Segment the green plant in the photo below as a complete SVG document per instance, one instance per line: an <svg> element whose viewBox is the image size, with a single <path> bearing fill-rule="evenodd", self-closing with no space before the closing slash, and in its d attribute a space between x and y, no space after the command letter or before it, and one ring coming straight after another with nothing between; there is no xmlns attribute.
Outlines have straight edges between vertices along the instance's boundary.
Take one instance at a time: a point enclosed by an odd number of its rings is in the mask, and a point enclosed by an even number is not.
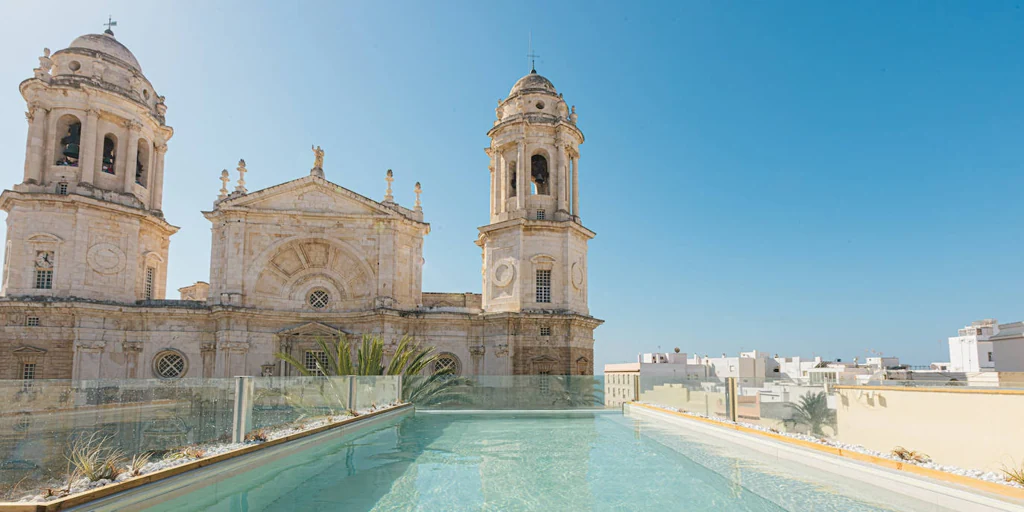
<svg viewBox="0 0 1024 512"><path fill-rule="evenodd" d="M1019 466L1008 466L1004 465L1001 470L1006 481L1012 482L1024 486L1024 462Z"/></svg>
<svg viewBox="0 0 1024 512"><path fill-rule="evenodd" d="M892 455L904 461L910 461L920 463L925 463L930 461L930 457L923 453L916 451L907 449L901 446L898 446L891 451Z"/></svg>
<svg viewBox="0 0 1024 512"><path fill-rule="evenodd" d="M798 424L807 425L812 434L820 436L824 436L823 426L835 427L836 417L835 411L828 408L827 403L827 394L823 391L815 394L808 394L800 397L800 401L797 405L789 404L794 410L793 421Z"/></svg>
<svg viewBox="0 0 1024 512"><path fill-rule="evenodd" d="M551 388L557 399L557 404L566 407L592 407L603 406L602 399L598 391L601 382L596 378L591 376L558 375L549 377L555 385Z"/></svg>
<svg viewBox="0 0 1024 512"><path fill-rule="evenodd" d="M434 348L417 346L411 337L403 336L395 348L395 354L385 366L384 339L378 335L363 334L360 346L356 350L356 357L353 362L351 345L343 336L331 341L320 338L315 340L319 348L325 355L325 361L316 360L316 370L309 369L292 355L280 352L275 356L291 366L300 374L306 376L399 376L403 376L401 394L403 400L421 405L437 405L447 403L465 403L466 397L459 389L473 383L468 379L452 375L449 371L432 371L437 355ZM335 385L332 380L326 379L332 392L328 397L336 401L347 395L347 390L333 389Z"/></svg>
<svg viewBox="0 0 1024 512"><path fill-rule="evenodd" d="M108 445L109 437L100 437L98 431L90 435L78 437L70 447L66 457L74 472L92 481L105 480L103 479L114 480L121 474L125 472L125 456L122 451Z"/></svg>

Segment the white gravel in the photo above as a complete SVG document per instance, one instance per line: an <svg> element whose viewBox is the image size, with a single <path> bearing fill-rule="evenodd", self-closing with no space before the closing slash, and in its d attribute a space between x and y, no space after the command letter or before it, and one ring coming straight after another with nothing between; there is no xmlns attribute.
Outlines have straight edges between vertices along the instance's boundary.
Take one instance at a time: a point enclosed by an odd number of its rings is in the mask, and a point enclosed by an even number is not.
<svg viewBox="0 0 1024 512"><path fill-rule="evenodd" d="M181 456L170 458L164 458L145 464L138 475L129 475L127 471L119 476L114 480L105 479L96 481L90 481L86 478L77 479L71 484L69 493L63 493L59 496L46 497L44 492L45 486L30 492L17 501L21 503L43 502L101 487L117 482L121 482L137 476L143 475L185 464L204 458L208 458L255 444L262 444L261 440L242 443L212 444L197 445L195 448L202 451L202 457L193 457ZM354 416L343 414L311 419L301 420L298 423L276 428L264 428L268 441L277 439L298 433L314 429L332 423L336 423ZM361 409L357 411L359 416L398 405L398 402L384 405ZM62 489L69 489L67 480L60 482L52 482L50 487Z"/></svg>
<svg viewBox="0 0 1024 512"><path fill-rule="evenodd" d="M674 407L645 402L636 402L646 405L684 414L713 420L724 423L738 425L761 431L838 448L845 450L906 463L962 476L970 477L989 482L998 483L1013 487L1024 489L1024 486L1012 481L1008 481L1002 473L993 471L985 471L974 469L965 469L953 466L939 464L931 461L923 462L905 461L891 454L871 450L859 445L843 443L826 438L821 438L810 435L797 433L789 433L771 429L760 425L742 422L734 422L718 417L682 410Z"/></svg>

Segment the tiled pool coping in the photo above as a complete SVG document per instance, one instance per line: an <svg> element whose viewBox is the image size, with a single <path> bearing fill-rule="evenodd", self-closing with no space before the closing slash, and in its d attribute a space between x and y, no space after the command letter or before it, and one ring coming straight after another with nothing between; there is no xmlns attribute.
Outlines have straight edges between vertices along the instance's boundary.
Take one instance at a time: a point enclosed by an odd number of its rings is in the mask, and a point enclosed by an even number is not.
<svg viewBox="0 0 1024 512"><path fill-rule="evenodd" d="M14 502L0 503L0 512L48 512L68 509L124 491L134 489L146 484L156 482L182 474L186 472L228 460L323 432L361 422L383 414L411 409L413 404L405 403L393 407L382 409L286 436L266 442L251 445L214 456L150 473L47 502Z"/></svg>
<svg viewBox="0 0 1024 512"><path fill-rule="evenodd" d="M626 405L709 425L728 429L746 434L750 434L778 442L881 467L954 484L985 493L1001 496L1024 503L1024 490L1009 486L923 467L834 447L759 430L728 422L693 415L635 402Z"/></svg>

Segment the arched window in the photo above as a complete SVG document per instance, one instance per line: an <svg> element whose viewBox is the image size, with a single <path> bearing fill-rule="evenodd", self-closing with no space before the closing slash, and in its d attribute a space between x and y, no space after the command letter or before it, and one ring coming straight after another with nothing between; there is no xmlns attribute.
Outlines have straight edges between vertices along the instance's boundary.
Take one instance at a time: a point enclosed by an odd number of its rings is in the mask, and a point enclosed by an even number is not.
<svg viewBox="0 0 1024 512"><path fill-rule="evenodd" d="M150 147L149 143L144 139L139 139L138 143L137 160L135 174L135 182L140 185L146 188L148 169L149 165Z"/></svg>
<svg viewBox="0 0 1024 512"><path fill-rule="evenodd" d="M55 134L56 132L57 142L55 154L55 164L63 166L78 166L82 126L77 117L67 114L58 119Z"/></svg>
<svg viewBox="0 0 1024 512"><path fill-rule="evenodd" d="M104 138L103 145L101 171L105 173L110 174L115 174L117 139L113 134L107 134Z"/></svg>
<svg viewBox="0 0 1024 512"><path fill-rule="evenodd" d="M547 159L542 155L538 154L531 157L531 179L533 187L533 193L537 195L550 195L549 186L549 175Z"/></svg>
<svg viewBox="0 0 1024 512"><path fill-rule="evenodd" d="M433 374L452 375L459 375L461 367L459 360L454 354L448 353L442 353L436 359L433 366Z"/></svg>
<svg viewBox="0 0 1024 512"><path fill-rule="evenodd" d="M510 178L510 184L509 193L508 197L516 197L517 191L517 167L515 161L510 161L508 164L508 174Z"/></svg>

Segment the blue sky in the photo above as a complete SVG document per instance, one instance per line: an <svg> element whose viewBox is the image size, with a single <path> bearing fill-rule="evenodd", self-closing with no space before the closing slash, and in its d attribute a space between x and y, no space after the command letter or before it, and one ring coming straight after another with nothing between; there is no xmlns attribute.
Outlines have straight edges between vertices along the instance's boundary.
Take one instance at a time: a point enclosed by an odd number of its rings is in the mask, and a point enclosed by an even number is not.
<svg viewBox="0 0 1024 512"><path fill-rule="evenodd" d="M994 317L1004 322L1024 319L1024 241L1021 235L1024 144L1024 14L1018 4L997 2L630 2L485 2L261 3L48 2L44 18L33 3L7 1L0 40L0 181L6 188L22 179L26 125L17 84L30 76L44 45L56 51L80 34L100 32L108 13L118 21L117 38L134 52L158 93L167 96L168 123L176 129L166 160L164 214L182 230L172 238L168 290L208 278L210 230L199 211L210 208L219 188L219 172L246 158L248 189L254 190L306 175L311 163L310 143L324 147L327 178L355 191L382 200L385 169L395 169L395 199L411 206L415 181L422 181L424 210L433 230L426 240L425 291L481 291L476 228L488 221L487 131L494 118L494 105L529 68L525 56L531 30L540 71L577 107L587 141L581 148L581 210L584 223L598 233L589 250L591 313L607 322L594 333L597 367L655 349L715 354L755 348L778 354L851 358L874 349L919 365L949 358L944 339L971 320Z"/></svg>

